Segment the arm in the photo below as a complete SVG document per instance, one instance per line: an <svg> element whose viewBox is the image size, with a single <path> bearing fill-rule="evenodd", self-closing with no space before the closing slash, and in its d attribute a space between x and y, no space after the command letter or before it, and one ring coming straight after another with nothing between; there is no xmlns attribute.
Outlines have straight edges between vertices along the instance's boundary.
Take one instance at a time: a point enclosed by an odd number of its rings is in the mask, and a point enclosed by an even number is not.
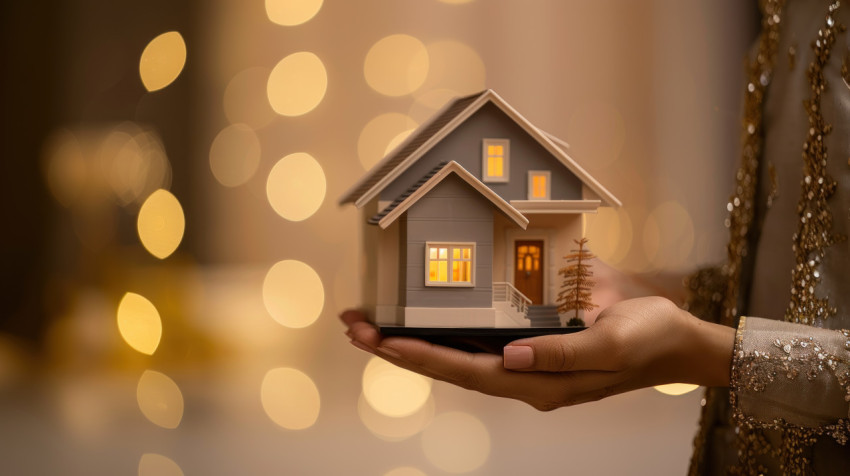
<svg viewBox="0 0 850 476"><path fill-rule="evenodd" d="M472 354L408 338L383 338L361 313L354 311L343 312L342 318L349 328L347 334L358 348L371 352L401 367L469 389L492 395L521 400L540 410L548 410L598 399L636 389L666 383L680 382L727 387L735 329L701 321L664 298L650 297L627 300L605 309L589 329L574 334L536 337L513 342L505 348L504 356L489 354Z"/></svg>
<svg viewBox="0 0 850 476"><path fill-rule="evenodd" d="M850 332L833 330L757 318L742 317L736 336L731 380L733 409L737 420L756 427L791 426L811 429L817 433L830 433L838 439L847 439L850 429L848 419L850 405Z"/></svg>

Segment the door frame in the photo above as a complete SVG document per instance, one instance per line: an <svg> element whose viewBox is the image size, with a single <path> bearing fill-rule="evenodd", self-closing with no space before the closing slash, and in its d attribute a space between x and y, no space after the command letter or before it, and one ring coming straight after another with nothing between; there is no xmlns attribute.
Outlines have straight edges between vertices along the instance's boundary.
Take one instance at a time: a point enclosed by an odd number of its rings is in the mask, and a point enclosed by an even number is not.
<svg viewBox="0 0 850 476"><path fill-rule="evenodd" d="M505 281L515 286L515 281L514 277L515 269L515 250L517 241L542 241L544 250L540 258L544 261L541 263L543 283L543 304L551 304L554 302L550 292L550 274L549 270L552 265L552 259L549 233L544 230L536 230L530 229L525 231L512 229L507 229L505 232L505 242L506 246L505 261Z"/></svg>

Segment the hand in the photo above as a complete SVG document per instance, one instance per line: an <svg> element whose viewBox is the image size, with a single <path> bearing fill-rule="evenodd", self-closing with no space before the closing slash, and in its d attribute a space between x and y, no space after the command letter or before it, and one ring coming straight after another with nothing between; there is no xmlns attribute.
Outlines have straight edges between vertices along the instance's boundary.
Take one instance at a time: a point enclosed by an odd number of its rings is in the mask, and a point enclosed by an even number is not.
<svg viewBox="0 0 850 476"><path fill-rule="evenodd" d="M360 311L346 311L341 316L353 345L406 369L465 388L496 396L518 399L544 411L590 401L648 386L678 382L714 386L727 386L735 329L700 321L665 298L651 297L624 301L603 310L594 325L578 333L520 339L505 347L504 356L484 353L472 354L411 338L395 337L384 338Z"/></svg>

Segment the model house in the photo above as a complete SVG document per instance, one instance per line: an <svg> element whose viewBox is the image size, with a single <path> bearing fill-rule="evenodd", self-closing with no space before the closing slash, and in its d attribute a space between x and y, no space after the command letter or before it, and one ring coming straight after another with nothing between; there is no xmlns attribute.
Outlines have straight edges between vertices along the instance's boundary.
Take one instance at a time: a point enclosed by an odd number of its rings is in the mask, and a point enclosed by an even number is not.
<svg viewBox="0 0 850 476"><path fill-rule="evenodd" d="M620 207L620 202L567 154L568 145L536 128L492 90L451 101L357 182L339 201L356 205L364 214L365 306L374 307L376 323L383 326L432 327L498 327L561 326L566 320L557 314L555 301L560 284L558 271L575 240L584 236L584 214L597 212L600 206Z"/></svg>

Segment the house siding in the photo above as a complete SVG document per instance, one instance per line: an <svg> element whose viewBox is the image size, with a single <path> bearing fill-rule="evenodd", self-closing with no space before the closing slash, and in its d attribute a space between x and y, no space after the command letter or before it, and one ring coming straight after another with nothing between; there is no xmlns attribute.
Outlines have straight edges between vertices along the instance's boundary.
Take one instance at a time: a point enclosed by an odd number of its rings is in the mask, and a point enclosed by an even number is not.
<svg viewBox="0 0 850 476"><path fill-rule="evenodd" d="M526 200L528 196L528 170L551 170L551 200L582 200L582 182L520 126L493 104L486 104L436 145L381 192L381 200L392 200L403 193L427 173L441 162L454 160L479 179L482 179L482 142L484 138L506 139L510 141L509 173L510 179L507 183L486 183L489 187L507 201L514 200Z"/></svg>
<svg viewBox="0 0 850 476"><path fill-rule="evenodd" d="M405 256L404 297L404 305L410 307L484 308L492 307L493 222L494 206L460 178L453 174L441 182L409 209L402 218ZM474 242L476 246L475 253L475 287L453 287L425 286L425 242Z"/></svg>

